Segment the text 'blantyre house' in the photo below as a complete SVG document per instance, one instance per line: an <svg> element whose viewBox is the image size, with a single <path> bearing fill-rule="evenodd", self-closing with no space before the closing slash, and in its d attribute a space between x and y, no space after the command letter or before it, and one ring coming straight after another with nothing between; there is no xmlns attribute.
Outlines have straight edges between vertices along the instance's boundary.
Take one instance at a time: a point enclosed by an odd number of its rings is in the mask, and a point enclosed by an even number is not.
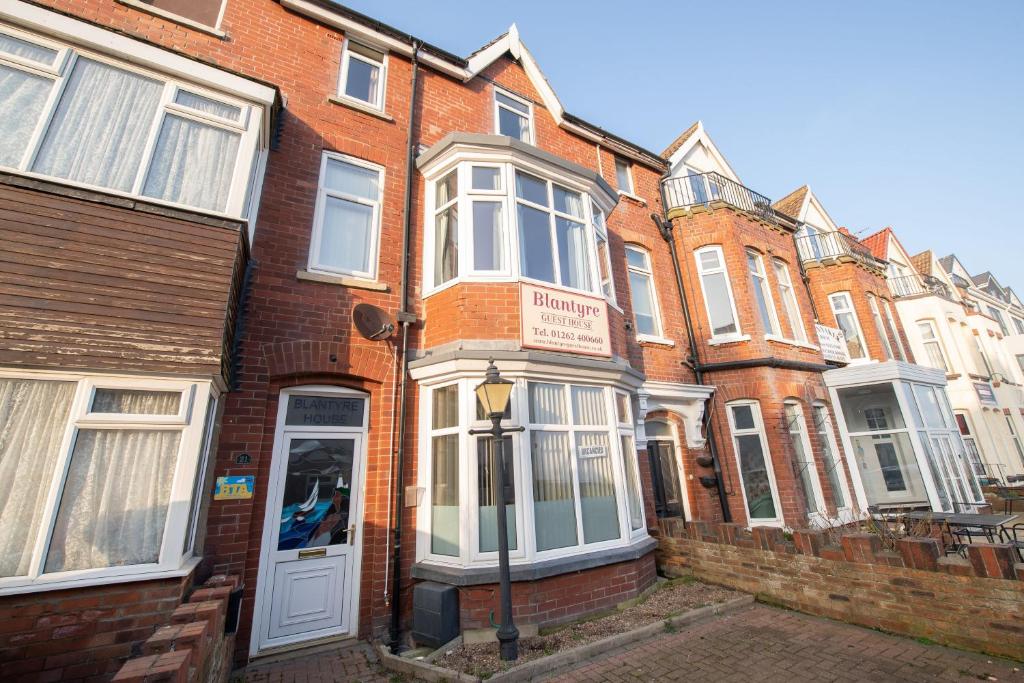
<svg viewBox="0 0 1024 683"><path fill-rule="evenodd" d="M409 629L415 587L425 582L456 587L461 630L488 628L496 606L497 504L507 505L516 622L541 625L564 621L633 598L655 581L653 528L659 515L801 529L851 522L872 505L963 511L984 504L977 480L987 462L1022 473L992 430L1024 430L1020 407L994 391L983 438L969 434L927 337L907 336L907 293L894 288L889 257L840 229L807 187L775 202L745 186L698 121L659 155L567 112L514 28L464 58L325 0L9 0L0 5L0 596L0 677L108 679L194 585L213 573L238 575L243 586L235 661L344 636L400 641ZM515 387L506 423L526 428L507 437L507 490L491 490L492 444L468 431L488 424L473 392L491 358ZM359 303L381 308L396 327L361 335L352 318ZM991 368L976 382L1020 388L1024 379L1010 361L996 382ZM985 307L960 314L986 344ZM992 288L975 280L962 291L984 300ZM967 457L978 446L994 454L984 462ZM944 313L927 317L946 333Z"/></svg>

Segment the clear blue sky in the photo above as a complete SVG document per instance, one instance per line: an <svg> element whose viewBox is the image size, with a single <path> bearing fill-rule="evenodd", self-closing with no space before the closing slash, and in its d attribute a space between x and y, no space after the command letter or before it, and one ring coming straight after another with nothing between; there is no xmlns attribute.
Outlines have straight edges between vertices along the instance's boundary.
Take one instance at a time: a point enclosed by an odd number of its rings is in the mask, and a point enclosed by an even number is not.
<svg viewBox="0 0 1024 683"><path fill-rule="evenodd" d="M462 3L449 0L348 0L342 3L463 57L515 24L568 111L657 152L699 117L746 185L775 199L808 182L836 221L863 235L891 224L911 254L930 248L942 255L955 251L971 272L993 271L999 280L1024 294L1024 2L651 2L567 2L527 0L511 3Z"/></svg>

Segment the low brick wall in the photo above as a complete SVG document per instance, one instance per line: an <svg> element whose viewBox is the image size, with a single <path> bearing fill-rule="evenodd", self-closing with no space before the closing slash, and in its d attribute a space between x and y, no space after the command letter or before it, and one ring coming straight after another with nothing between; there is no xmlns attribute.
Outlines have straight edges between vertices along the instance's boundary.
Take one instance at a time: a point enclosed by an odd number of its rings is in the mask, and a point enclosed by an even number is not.
<svg viewBox="0 0 1024 683"><path fill-rule="evenodd" d="M925 637L942 644L1024 660L1024 564L1016 563L1013 549L1007 545L978 544L968 548L968 560L957 556L942 557L940 542L931 538L906 538L898 541L898 551L883 551L877 535L855 532L841 537L841 546L827 545L827 535L818 531L797 531L789 542L778 528L756 527L749 531L737 524L718 524L667 519L660 521L658 567L666 575L691 574L700 580L757 594L763 600L796 610L913 637Z"/></svg>

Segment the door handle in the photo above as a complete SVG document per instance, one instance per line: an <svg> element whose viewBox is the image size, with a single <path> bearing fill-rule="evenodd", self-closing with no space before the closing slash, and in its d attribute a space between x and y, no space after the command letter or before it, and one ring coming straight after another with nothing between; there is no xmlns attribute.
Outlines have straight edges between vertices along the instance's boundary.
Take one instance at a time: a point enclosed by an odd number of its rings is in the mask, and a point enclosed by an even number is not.
<svg viewBox="0 0 1024 683"><path fill-rule="evenodd" d="M352 536L355 529L355 524L353 524L346 530L347 538L346 542L348 545L352 545Z"/></svg>
<svg viewBox="0 0 1024 683"><path fill-rule="evenodd" d="M307 559L326 556L327 549L324 547L320 547L316 548L304 549L298 551L298 559Z"/></svg>

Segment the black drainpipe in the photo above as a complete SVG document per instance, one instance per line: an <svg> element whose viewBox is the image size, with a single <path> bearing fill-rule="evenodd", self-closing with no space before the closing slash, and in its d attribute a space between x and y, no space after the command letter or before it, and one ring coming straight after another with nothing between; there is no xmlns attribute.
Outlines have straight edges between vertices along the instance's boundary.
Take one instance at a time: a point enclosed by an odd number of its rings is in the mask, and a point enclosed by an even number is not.
<svg viewBox="0 0 1024 683"><path fill-rule="evenodd" d="M390 635L390 647L396 653L399 647L401 608L401 554L402 524L405 502L404 471L405 467L404 448L407 415L406 404L408 365L408 354L407 350L409 326L417 320L415 314L409 311L408 299L409 285L409 265L412 223L411 210L413 177L415 165L414 129L420 41L413 41L411 84L407 146L407 163L405 176L401 282L400 287L400 309L397 316L401 329L401 355L398 361L400 376L398 431L393 456L396 460L396 493L395 524L393 546L393 576Z"/></svg>
<svg viewBox="0 0 1024 683"><path fill-rule="evenodd" d="M796 220L797 230L792 234L797 262L800 275L811 306L812 313L816 322L819 323L821 322L810 286L810 280L808 275L804 266L803 260L800 255L799 243L797 241L800 223Z"/></svg>
<svg viewBox="0 0 1024 683"><path fill-rule="evenodd" d="M666 217L663 221L657 214L652 213L651 217L658 228L661 235L668 245L673 266L681 309L685 323L690 353L687 363L693 370L697 384L704 384L702 367L700 360L691 317L684 288L681 270L673 234L673 225L667 217L667 204L664 193L664 182L659 182L663 207L666 212ZM705 409L702 420L707 438L708 449L711 459L724 522L731 522L732 518L727 499L714 431L710 420L711 410ZM669 176L667 172L661 181Z"/></svg>

